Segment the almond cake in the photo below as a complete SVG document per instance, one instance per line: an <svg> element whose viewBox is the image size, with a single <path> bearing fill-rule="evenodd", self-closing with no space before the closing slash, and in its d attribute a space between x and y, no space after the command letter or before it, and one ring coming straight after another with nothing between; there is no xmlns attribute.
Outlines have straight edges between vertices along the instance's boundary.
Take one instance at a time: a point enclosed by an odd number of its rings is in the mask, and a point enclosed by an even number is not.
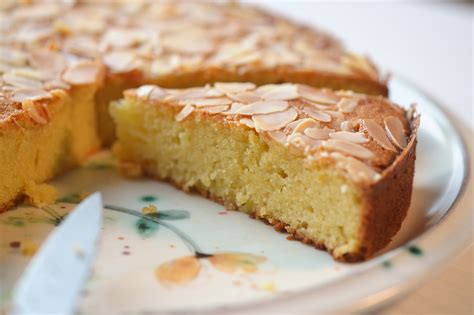
<svg viewBox="0 0 474 315"><path fill-rule="evenodd" d="M255 97L256 86L278 83L284 94L298 84L335 90L354 91L353 97L363 97L360 93L387 96L388 92L385 81L367 58L346 50L338 40L321 31L312 29L253 7L236 4L182 1L66 1L6 1L0 4L0 211L8 209L23 198L28 187L42 183L63 172L84 162L86 158L102 147L110 146L116 140L115 123L125 124L117 104L127 104L131 93L127 94L127 101L116 103L113 109L116 121L112 120L108 104L121 98L125 90L145 85L159 85L156 91L173 91L168 89L195 88L200 92L206 84L218 84L204 88L215 92L202 97L204 104L212 97L210 106L220 98L228 97L233 93L224 93L217 87L230 86L242 82L253 88L238 93L242 100L233 103L244 103ZM394 151L386 152L375 149L377 158L370 163L380 175L400 158ZM223 117L219 110L230 104L217 104L207 111L212 125L217 117ZM239 126L254 125L260 130L258 119L240 112L241 118ZM319 125L338 122L337 109L321 114L327 122L319 120ZM397 116L403 126L406 138L414 134L407 121ZM284 110L275 112L278 119L286 119L283 114L296 109L291 105ZM287 143L303 143L311 137L303 134ZM255 141L269 141L270 133L256 134ZM188 119L183 120L183 125L193 117L201 117L200 110L193 110ZM242 209L242 201L230 200L224 201ZM205 189L197 184L189 185L175 180L184 186L196 189ZM194 108L196 104L188 104L182 115ZM275 96L276 106L284 107L282 100ZM275 130L271 134L281 138L283 130ZM331 137L323 146L336 145ZM297 93L310 88L300 85ZM376 146L372 140L363 146ZM335 132L344 131L328 125ZM263 216L255 209L255 216ZM224 86L223 82L235 82ZM305 233L293 233L299 237Z"/></svg>
<svg viewBox="0 0 474 315"><path fill-rule="evenodd" d="M193 190L221 203L228 208L239 210L266 221L302 240L328 250L337 259L343 261L357 261L365 259L387 244L400 227L410 203L414 170L417 118L380 96L368 96L350 91L333 92L326 89L315 89L305 85L291 84L265 85L258 87L252 83L217 83L200 88L178 89L165 89L150 85L125 91L125 99L111 104L111 112L117 127L118 140L115 152L124 163L141 166L145 174L171 182L186 191Z"/></svg>

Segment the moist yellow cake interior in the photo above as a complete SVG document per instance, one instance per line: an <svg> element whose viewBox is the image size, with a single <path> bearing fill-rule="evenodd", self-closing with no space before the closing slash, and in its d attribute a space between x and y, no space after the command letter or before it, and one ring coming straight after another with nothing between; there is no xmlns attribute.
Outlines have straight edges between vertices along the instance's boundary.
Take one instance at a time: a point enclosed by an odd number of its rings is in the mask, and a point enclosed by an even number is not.
<svg viewBox="0 0 474 315"><path fill-rule="evenodd" d="M301 152L289 152L287 148L273 141L261 137L244 126L227 126L205 116L200 116L180 122L176 121L175 116L178 110L168 106L159 106L131 99L113 103L111 111L117 124L120 146L116 149L122 160L141 163L145 160L146 171L155 177L171 181L185 189L194 189L203 193L209 192L212 199L225 202L227 207L234 208L267 220L274 224L281 221L289 225L286 229L302 238L309 237L319 246L324 246L331 250L336 257L355 250L359 247L358 232L360 224L360 198L358 190L334 166L317 162L309 162Z"/></svg>
<svg viewBox="0 0 474 315"><path fill-rule="evenodd" d="M61 173L65 170L81 163L95 151L99 149L100 144L96 124L96 113L94 99L96 85L86 85L73 88L69 94L58 90L54 97L47 106L48 113L43 117L38 117L36 121L28 116L20 114L18 119L14 118L0 127L0 179L0 211L11 206L13 201L18 197L24 197L26 186L32 183L42 183Z"/></svg>

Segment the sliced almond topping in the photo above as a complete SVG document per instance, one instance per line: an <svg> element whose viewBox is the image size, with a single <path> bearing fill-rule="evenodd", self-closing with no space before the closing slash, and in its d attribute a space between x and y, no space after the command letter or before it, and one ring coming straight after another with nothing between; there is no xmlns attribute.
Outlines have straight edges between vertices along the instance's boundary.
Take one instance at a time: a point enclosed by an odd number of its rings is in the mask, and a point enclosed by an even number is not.
<svg viewBox="0 0 474 315"><path fill-rule="evenodd" d="M293 133L304 133L304 131L308 128L310 128L319 127L319 123L313 119L309 118L307 118L300 120L300 121L295 127L293 130Z"/></svg>
<svg viewBox="0 0 474 315"><path fill-rule="evenodd" d="M250 128L255 129L255 124L253 120L248 118L243 118L239 120L240 123L245 125L249 127Z"/></svg>
<svg viewBox="0 0 474 315"><path fill-rule="evenodd" d="M274 87L262 95L262 98L266 100L288 100L295 99L299 97L297 89L297 86L293 84L282 84Z"/></svg>
<svg viewBox="0 0 474 315"><path fill-rule="evenodd" d="M375 158L375 154L371 151L361 145L346 141L342 140L330 139L331 140L323 141L323 145L326 149L338 151L361 159L371 159Z"/></svg>
<svg viewBox="0 0 474 315"><path fill-rule="evenodd" d="M344 121L340 123L340 128L342 131L346 131L350 132L353 131L352 122L350 121Z"/></svg>
<svg viewBox="0 0 474 315"><path fill-rule="evenodd" d="M372 182L378 180L382 176L369 166L362 162L358 160L351 157L345 156L335 152L336 153L331 153L331 157L335 158L338 162L338 166L344 168L347 172L349 177L356 182Z"/></svg>
<svg viewBox="0 0 474 315"><path fill-rule="evenodd" d="M185 105L180 112L176 115L175 119L179 122L183 120L191 114L195 109L192 105Z"/></svg>
<svg viewBox="0 0 474 315"><path fill-rule="evenodd" d="M338 103L337 105L338 109L341 113L349 113L351 112L357 107L358 103L358 99L356 99L342 98Z"/></svg>
<svg viewBox="0 0 474 315"><path fill-rule="evenodd" d="M343 131L339 131L337 132L331 133L330 132L329 137L333 139L343 140L356 143L365 143L369 141L369 139L365 137L363 133L358 133Z"/></svg>
<svg viewBox="0 0 474 315"><path fill-rule="evenodd" d="M42 82L38 80L36 80L19 75L16 75L11 73L7 73L2 76L2 78L3 82L10 85L17 87L26 88L30 88L41 89L43 86Z"/></svg>
<svg viewBox="0 0 474 315"><path fill-rule="evenodd" d="M175 90L174 93L165 98L167 99L165 100L174 101L179 101L191 99L203 99L207 97L208 89L204 88L188 88L190 89L180 90Z"/></svg>
<svg viewBox="0 0 474 315"><path fill-rule="evenodd" d="M242 83L232 83L220 82L216 82L214 85L215 88L223 92L224 93L228 93L232 94L244 92L250 90L252 90L256 88L256 84L248 82Z"/></svg>
<svg viewBox="0 0 474 315"><path fill-rule="evenodd" d="M396 148L394 147L388 138L383 129L377 122L371 119L365 119L364 122L365 125L368 133L370 137L372 137L379 145L388 150L392 151L397 152Z"/></svg>
<svg viewBox="0 0 474 315"><path fill-rule="evenodd" d="M253 115L252 118L255 124L257 130L269 131L278 130L284 127L293 121L297 118L298 114L295 109L291 107L284 111L269 114Z"/></svg>
<svg viewBox="0 0 474 315"><path fill-rule="evenodd" d="M324 112L317 110L314 109L308 106L305 106L303 110L306 114L312 118L322 122L331 122L332 118L330 115Z"/></svg>
<svg viewBox="0 0 474 315"><path fill-rule="evenodd" d="M123 73L131 71L135 69L139 66L137 62L137 57L135 53L131 51L116 51L108 53L104 57L104 62L107 66L109 68L114 72Z"/></svg>
<svg viewBox="0 0 474 315"><path fill-rule="evenodd" d="M372 79L376 80L378 79L378 75L376 70L365 57L355 54L347 54L341 58L341 62L348 67L353 70L357 72L365 74L371 78Z"/></svg>
<svg viewBox="0 0 474 315"><path fill-rule="evenodd" d="M339 99L338 97L329 95L313 88L306 86L302 85L298 85L298 94L303 98L310 101L322 104L335 105L336 105Z"/></svg>
<svg viewBox="0 0 474 315"><path fill-rule="evenodd" d="M48 116L46 110L39 104L38 104L31 100L24 100L22 103L22 108L34 122L44 125L48 123Z"/></svg>
<svg viewBox="0 0 474 315"><path fill-rule="evenodd" d="M235 101L242 103L247 104L253 103L261 100L261 97L251 92L249 92L243 91L245 92L233 93L226 93L226 96L230 98Z"/></svg>
<svg viewBox="0 0 474 315"><path fill-rule="evenodd" d="M209 113L214 114L221 113L229 109L229 105L216 105L218 106L201 107L200 109Z"/></svg>
<svg viewBox="0 0 474 315"><path fill-rule="evenodd" d="M190 32L179 32L171 33L166 35L161 38L161 43L165 49L175 52L186 54L192 54L207 53L211 51L214 47L214 43L210 37L203 36L203 35L190 29Z"/></svg>
<svg viewBox="0 0 474 315"><path fill-rule="evenodd" d="M325 140L329 138L329 134L335 132L335 130L334 129L330 129L325 127L326 128L321 129L317 128L309 128L304 131L304 134L307 135L307 136L317 140Z"/></svg>
<svg viewBox="0 0 474 315"><path fill-rule="evenodd" d="M291 134L288 138L288 142L295 146L300 147L304 147L306 151L310 151L315 149L322 145L322 141L311 138L303 134L299 133Z"/></svg>
<svg viewBox="0 0 474 315"><path fill-rule="evenodd" d="M268 132L268 134L272 139L282 144L286 145L287 143L287 137L285 133L281 131L272 131Z"/></svg>
<svg viewBox="0 0 474 315"><path fill-rule="evenodd" d="M92 61L81 61L66 69L61 78L66 82L70 84L77 85L92 84L97 82L101 79L104 74L103 66L99 63Z"/></svg>
<svg viewBox="0 0 474 315"><path fill-rule="evenodd" d="M257 102L244 106L238 110L238 113L244 115L266 114L284 111L289 107L289 103L286 101L272 100L274 101L261 101Z"/></svg>
<svg viewBox="0 0 474 315"><path fill-rule="evenodd" d="M11 100L17 102L22 102L28 100L32 101L44 99L52 98L51 94L45 91L40 89L25 88L21 88L13 91L12 95L10 97Z"/></svg>
<svg viewBox="0 0 474 315"><path fill-rule="evenodd" d="M135 90L135 93L138 98L141 98L146 100L149 99L150 94L152 93L155 88L157 88L156 86L152 85L143 85Z"/></svg>
<svg viewBox="0 0 474 315"><path fill-rule="evenodd" d="M222 113L227 114L233 115L238 113L238 110L244 106L246 105L238 102L233 102L230 109Z"/></svg>
<svg viewBox="0 0 474 315"><path fill-rule="evenodd" d="M225 93L217 89L211 88L210 88L206 91L205 96L208 97L221 97L225 96Z"/></svg>
<svg viewBox="0 0 474 315"><path fill-rule="evenodd" d="M405 148L407 144L407 141L403 125L401 121L396 117L392 116L391 116L384 119L385 129L388 135L394 144L401 149Z"/></svg>
<svg viewBox="0 0 474 315"><path fill-rule="evenodd" d="M181 104L187 105L189 104L194 105L198 107L212 106L225 105L230 105L233 101L227 98L203 98L201 99L188 99L180 101Z"/></svg>
<svg viewBox="0 0 474 315"><path fill-rule="evenodd" d="M300 123L305 119L307 118L301 118L303 119L298 119L292 122L287 125L286 126L285 128L292 130Z"/></svg>

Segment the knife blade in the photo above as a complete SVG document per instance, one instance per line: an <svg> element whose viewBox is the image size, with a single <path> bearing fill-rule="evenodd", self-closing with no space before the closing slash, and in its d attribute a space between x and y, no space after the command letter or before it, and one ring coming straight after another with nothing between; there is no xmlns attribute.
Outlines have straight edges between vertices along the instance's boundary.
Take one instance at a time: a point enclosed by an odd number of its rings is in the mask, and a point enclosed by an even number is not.
<svg viewBox="0 0 474 315"><path fill-rule="evenodd" d="M94 193L78 205L52 233L43 244L26 269L13 291L12 302L12 314L73 314L76 308L80 292L89 275L94 258L102 224L102 199L100 193Z"/></svg>

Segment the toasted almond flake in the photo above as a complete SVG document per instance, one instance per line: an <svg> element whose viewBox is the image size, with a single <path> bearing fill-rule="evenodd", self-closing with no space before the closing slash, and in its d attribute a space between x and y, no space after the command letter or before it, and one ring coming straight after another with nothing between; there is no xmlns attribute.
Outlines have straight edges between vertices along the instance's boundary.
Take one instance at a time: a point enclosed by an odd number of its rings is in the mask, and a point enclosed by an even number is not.
<svg viewBox="0 0 474 315"><path fill-rule="evenodd" d="M274 87L262 95L263 100L288 100L295 99L299 97L297 89L297 86L292 84L282 84Z"/></svg>
<svg viewBox="0 0 474 315"><path fill-rule="evenodd" d="M407 144L407 141L402 122L396 117L392 116L391 116L384 119L385 129L388 135L394 144L401 149L405 148Z"/></svg>
<svg viewBox="0 0 474 315"><path fill-rule="evenodd" d="M243 118L239 120L240 123L245 125L249 127L250 128L255 129L255 124L253 120L248 118Z"/></svg>
<svg viewBox="0 0 474 315"><path fill-rule="evenodd" d="M73 85L77 85L92 84L97 82L101 79L104 74L103 66L99 63L94 61L81 61L66 69L61 78L66 82Z"/></svg>
<svg viewBox="0 0 474 315"><path fill-rule="evenodd" d="M285 145L287 144L287 137L285 133L281 131L269 131L268 134L273 140Z"/></svg>
<svg viewBox="0 0 474 315"><path fill-rule="evenodd" d="M180 101L180 103L185 105L190 104L194 105L198 107L212 106L225 105L230 105L233 101L227 98L202 98L200 99L188 99Z"/></svg>
<svg viewBox="0 0 474 315"><path fill-rule="evenodd" d="M213 114L221 113L229 109L229 105L218 105L218 106L200 107L199 109L207 112Z"/></svg>
<svg viewBox="0 0 474 315"><path fill-rule="evenodd" d="M335 130L333 129L328 128L324 127L323 129L317 128L311 128L305 129L304 134L316 140L325 140L329 138L329 134L335 132Z"/></svg>
<svg viewBox="0 0 474 315"><path fill-rule="evenodd" d="M268 114L253 115L252 118L255 124L257 130L269 131L278 130L284 127L293 121L297 118L298 114L295 109L291 107L284 111Z"/></svg>
<svg viewBox="0 0 474 315"><path fill-rule="evenodd" d="M62 89L66 90L71 88L71 86L65 82L59 79L52 79L54 80L49 80L45 82L44 81L43 87L44 85L44 89L49 90L58 89Z"/></svg>
<svg viewBox="0 0 474 315"><path fill-rule="evenodd" d="M338 151L361 159L371 159L375 158L375 154L368 149L358 144L342 140L330 139L323 142L323 147L327 149L332 150Z"/></svg>
<svg viewBox="0 0 474 315"><path fill-rule="evenodd" d="M223 92L223 93L227 93L232 94L239 93L255 89L256 85L253 83L248 82L240 83L215 82L214 86L215 88Z"/></svg>
<svg viewBox="0 0 474 315"><path fill-rule="evenodd" d="M189 105L184 106L181 111L177 114L175 118L178 122L182 121L192 113L195 109L193 106L188 104Z"/></svg>
<svg viewBox="0 0 474 315"><path fill-rule="evenodd" d="M261 97L251 92L249 92L243 91L245 92L233 93L226 93L226 96L230 98L235 101L242 103L247 104L253 103L261 100Z"/></svg>
<svg viewBox="0 0 474 315"><path fill-rule="evenodd" d="M293 129L293 133L304 133L304 131L308 128L310 128L319 127L319 123L313 119L309 118L305 118L301 120L300 121L297 126Z"/></svg>
<svg viewBox="0 0 474 315"><path fill-rule="evenodd" d="M365 74L369 77L374 80L378 80L378 75L376 70L365 57L355 54L351 53L353 54L347 54L341 58L341 60L342 64L357 72Z"/></svg>
<svg viewBox="0 0 474 315"><path fill-rule="evenodd" d="M24 88L20 88L13 91L12 95L10 97L11 100L17 102L22 102L28 100L32 101L52 98L51 94L41 89Z"/></svg>
<svg viewBox="0 0 474 315"><path fill-rule="evenodd" d="M24 100L22 103L22 108L34 122L44 125L48 123L48 117L47 113L43 107L39 104L35 103L34 101L28 100Z"/></svg>
<svg viewBox="0 0 474 315"><path fill-rule="evenodd" d="M313 88L306 86L302 85L298 85L298 94L303 98L310 101L322 104L335 105L336 105L339 99L338 97L329 95Z"/></svg>
<svg viewBox="0 0 474 315"><path fill-rule="evenodd" d="M359 133L343 131L337 131L339 132L330 133L329 136L332 139L343 140L356 143L365 143L369 141L369 139L365 137L363 133Z"/></svg>
<svg viewBox="0 0 474 315"><path fill-rule="evenodd" d="M249 104L239 109L237 113L244 115L267 114L271 113L280 112L285 110L289 107L289 103L286 101L273 100L271 101L261 101Z"/></svg>
<svg viewBox="0 0 474 315"><path fill-rule="evenodd" d="M137 62L137 57L135 53L131 51L116 51L108 53L104 57L104 62L113 72L122 73L129 72L137 68L139 65Z"/></svg>
<svg viewBox="0 0 474 315"><path fill-rule="evenodd" d="M27 78L23 76L17 75L11 73L7 73L2 76L2 78L3 82L10 85L17 87L24 88L30 88L41 89L43 86L42 82L38 80L30 79L32 78Z"/></svg>
<svg viewBox="0 0 474 315"><path fill-rule="evenodd" d="M238 102L233 102L231 105L230 109L222 113L225 113L223 114L233 115L238 113L238 110L244 106L246 105Z"/></svg>
<svg viewBox="0 0 474 315"><path fill-rule="evenodd" d="M292 130L301 122L305 119L307 118L301 118L303 119L298 119L288 124L287 124L285 128L288 129Z"/></svg>
<svg viewBox="0 0 474 315"><path fill-rule="evenodd" d="M365 119L364 122L365 126L370 137L372 137L379 145L388 150L392 151L397 152L397 150L392 144L385 133L384 129L375 121L371 119Z"/></svg>
<svg viewBox="0 0 474 315"><path fill-rule="evenodd" d="M171 33L166 35L161 38L161 45L167 50L179 53L192 55L193 54L207 53L212 51L214 47L214 42L213 44L212 38L197 33L192 30L189 32L179 32Z"/></svg>
<svg viewBox="0 0 474 315"><path fill-rule="evenodd" d="M225 93L217 89L212 88L208 88L208 89L205 94L206 97L221 97L225 96Z"/></svg>
<svg viewBox="0 0 474 315"><path fill-rule="evenodd" d="M342 98L337 104L337 105L339 112L344 113L349 113L351 112L357 107L358 103L358 99Z"/></svg>
<svg viewBox="0 0 474 315"><path fill-rule="evenodd" d="M306 114L312 118L322 122L331 122L332 118L329 114L326 113L315 109L308 106L305 106L303 110Z"/></svg>
<svg viewBox="0 0 474 315"><path fill-rule="evenodd" d="M343 131L347 131L349 132L353 131L352 124L352 122L350 121L342 121L340 125L340 129Z"/></svg>
<svg viewBox="0 0 474 315"><path fill-rule="evenodd" d="M136 96L143 99L148 100L151 94L154 90L157 87L153 85L145 85L136 89L135 92Z"/></svg>
<svg viewBox="0 0 474 315"><path fill-rule="evenodd" d="M166 100L173 101L179 101L191 99L205 99L207 96L208 89L204 88L188 88L190 89L180 90L175 90L174 94L169 95L166 99Z"/></svg>
<svg viewBox="0 0 474 315"><path fill-rule="evenodd" d="M35 80L40 81L46 80L48 77L48 75L38 70L33 69L28 67L24 67L22 68L12 69L9 73L16 75Z"/></svg>
<svg viewBox="0 0 474 315"><path fill-rule="evenodd" d="M381 175L369 166L362 162L354 158L346 156L336 152L331 153L331 155L337 162L337 166L341 167L347 171L349 177L356 182L373 182L381 178Z"/></svg>

